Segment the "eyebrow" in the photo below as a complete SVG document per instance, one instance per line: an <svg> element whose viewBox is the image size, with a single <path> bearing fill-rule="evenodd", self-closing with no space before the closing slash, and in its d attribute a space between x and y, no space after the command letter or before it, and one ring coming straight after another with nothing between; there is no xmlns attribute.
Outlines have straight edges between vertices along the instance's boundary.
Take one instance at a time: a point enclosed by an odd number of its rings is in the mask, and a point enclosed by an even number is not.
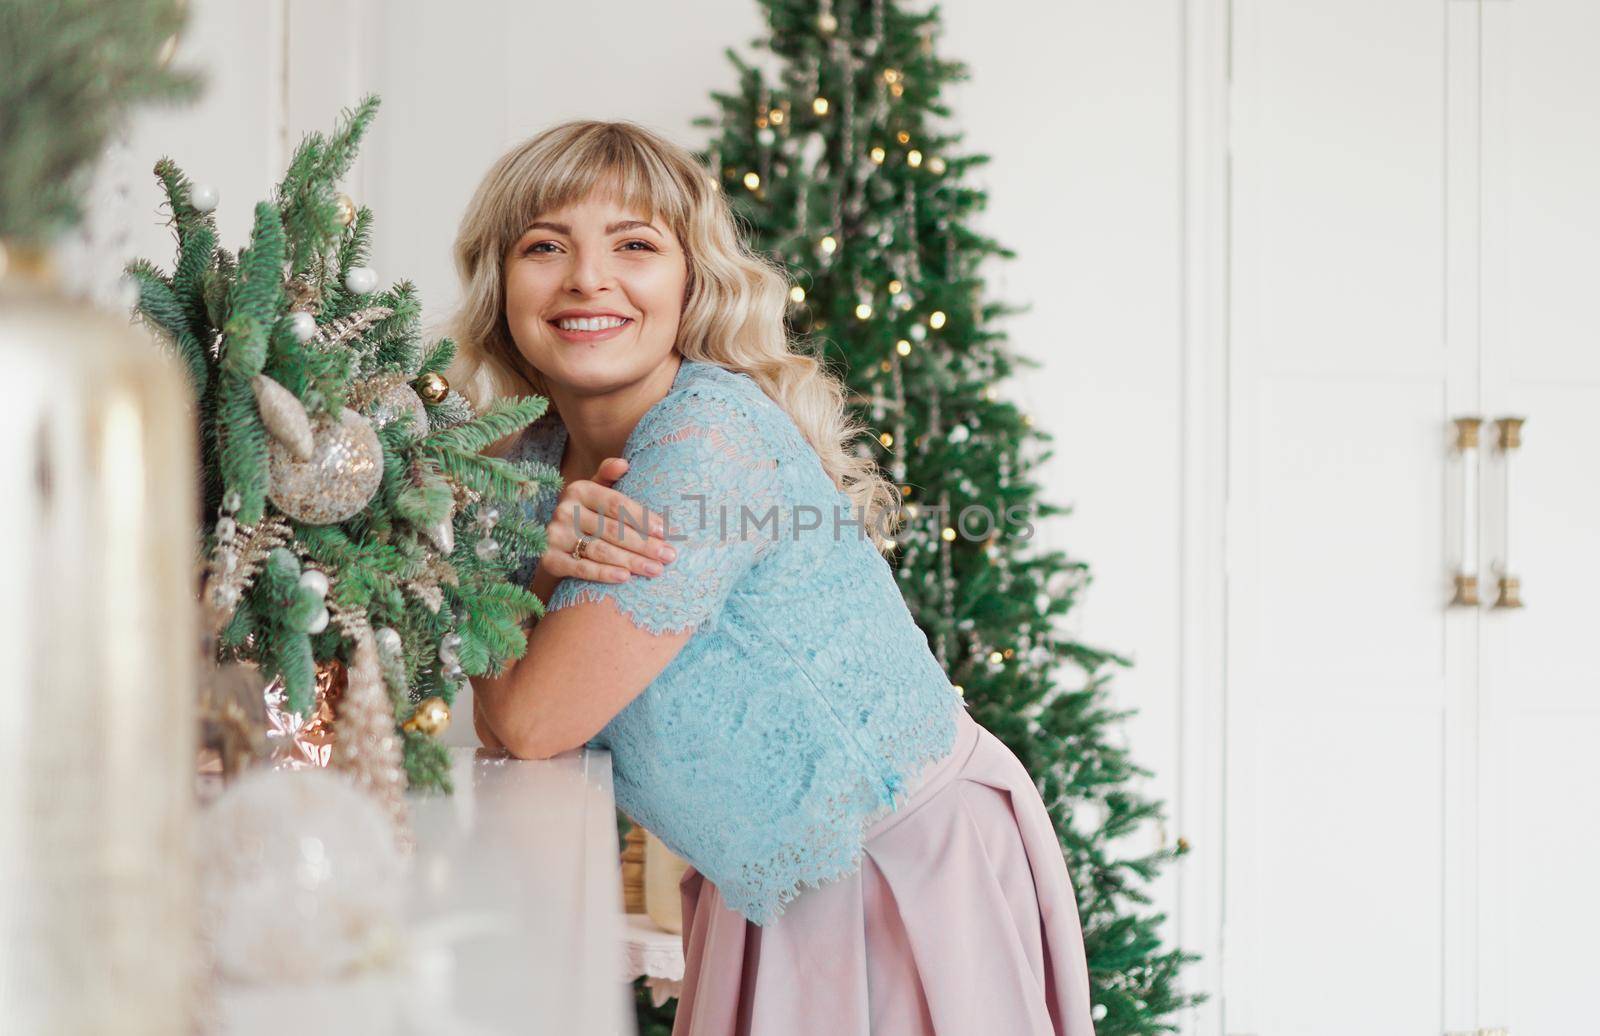
<svg viewBox="0 0 1600 1036"><path fill-rule="evenodd" d="M605 229L604 233L611 234L624 230L639 228L644 228L660 232L652 223L636 219L626 219L609 224ZM549 229L562 234L570 236L572 232L570 225L547 221L535 221L525 228L524 233L530 230L541 228Z"/></svg>

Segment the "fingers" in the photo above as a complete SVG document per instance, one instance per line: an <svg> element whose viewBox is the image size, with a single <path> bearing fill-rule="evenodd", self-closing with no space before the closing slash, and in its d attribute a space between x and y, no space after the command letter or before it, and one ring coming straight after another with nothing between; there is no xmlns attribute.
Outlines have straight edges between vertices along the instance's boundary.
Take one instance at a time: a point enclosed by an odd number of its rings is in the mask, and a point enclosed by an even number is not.
<svg viewBox="0 0 1600 1036"><path fill-rule="evenodd" d="M573 576L599 581L622 582L634 575L655 577L676 557L676 550L659 535L646 535L637 528L646 515L643 508L617 493L587 482L571 484L546 529L548 547L543 563L549 572L559 577ZM589 537L584 559L571 558L571 551L580 535ZM595 501L624 515L598 513L583 500ZM649 528L665 529L660 516L650 516Z"/></svg>
<svg viewBox="0 0 1600 1036"><path fill-rule="evenodd" d="M659 553L659 549L646 550L646 540L651 538L662 539L665 534L665 518L614 489L604 487L593 481L581 480L569 485L557 503L557 516L572 516L575 503L578 508L578 528L585 533L599 536L630 549L645 551L653 556Z"/></svg>
<svg viewBox="0 0 1600 1036"><path fill-rule="evenodd" d="M614 457L605 459L597 469L593 481L599 483L608 488L624 474L628 466L628 461L624 458Z"/></svg>

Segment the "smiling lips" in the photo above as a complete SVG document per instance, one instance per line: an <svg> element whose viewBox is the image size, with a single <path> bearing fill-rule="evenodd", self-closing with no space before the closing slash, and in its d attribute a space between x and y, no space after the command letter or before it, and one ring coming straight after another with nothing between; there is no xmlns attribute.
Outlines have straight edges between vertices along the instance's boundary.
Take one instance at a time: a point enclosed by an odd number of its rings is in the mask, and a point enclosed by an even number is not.
<svg viewBox="0 0 1600 1036"><path fill-rule="evenodd" d="M564 319L557 321L547 321L561 339L576 342L586 342L604 340L618 335L631 326L633 321L627 318L613 317L597 317L593 318Z"/></svg>

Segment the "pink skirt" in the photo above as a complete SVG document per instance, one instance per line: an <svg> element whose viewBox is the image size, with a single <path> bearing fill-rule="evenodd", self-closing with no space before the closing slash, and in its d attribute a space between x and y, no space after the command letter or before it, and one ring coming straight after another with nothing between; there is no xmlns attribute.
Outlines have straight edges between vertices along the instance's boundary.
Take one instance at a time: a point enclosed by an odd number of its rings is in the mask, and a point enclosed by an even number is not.
<svg viewBox="0 0 1600 1036"><path fill-rule="evenodd" d="M1088 973L1075 897L1057 837L1033 780L1016 756L961 707L954 751L919 775L912 798L867 831L861 868L846 877L804 891L767 926L756 925L728 906L715 886L690 865L681 882L685 971L672 1036L961 1036L1002 1033L1012 1036L1093 1036Z"/></svg>

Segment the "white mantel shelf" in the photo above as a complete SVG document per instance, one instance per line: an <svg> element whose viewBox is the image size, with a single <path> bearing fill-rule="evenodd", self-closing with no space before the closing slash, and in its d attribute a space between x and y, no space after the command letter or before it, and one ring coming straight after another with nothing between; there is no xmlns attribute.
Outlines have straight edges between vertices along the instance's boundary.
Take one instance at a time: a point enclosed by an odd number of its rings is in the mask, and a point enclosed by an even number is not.
<svg viewBox="0 0 1600 1036"><path fill-rule="evenodd" d="M524 761L483 749L453 746L450 750L454 795L407 795L417 842L407 906L413 946L399 969L362 980L273 993L262 988L224 992L226 1029L235 1036L259 1033L450 1033L454 1036L636 1035L631 991L620 966L624 929L610 751L584 748L543 761Z"/></svg>

